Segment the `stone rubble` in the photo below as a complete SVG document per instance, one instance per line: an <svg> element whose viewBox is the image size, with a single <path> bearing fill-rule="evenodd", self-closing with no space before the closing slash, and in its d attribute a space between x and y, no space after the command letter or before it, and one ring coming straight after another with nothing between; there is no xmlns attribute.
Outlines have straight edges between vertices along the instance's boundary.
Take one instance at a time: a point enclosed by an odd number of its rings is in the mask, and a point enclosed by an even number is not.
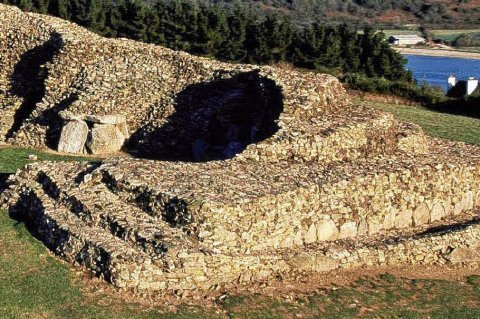
<svg viewBox="0 0 480 319"><path fill-rule="evenodd" d="M118 287L139 292L170 290L222 289L284 276L363 266L408 264L477 265L480 261L480 147L426 137L419 126L396 121L391 114L352 104L338 80L330 76L271 67L226 64L132 41L103 39L73 24L42 15L25 14L14 8L0 5L0 56L5 66L0 72L0 127L3 136L13 126L15 112L22 106L22 98L10 93L10 79L22 54L40 45L54 34L61 39L59 53L46 66L45 95L10 140L15 144L36 147L47 147L51 132L58 132L60 150L82 152L85 145L95 152L115 152L127 139L139 150L170 150L166 145L190 148L180 143L195 142L188 133L204 124L205 114L216 113L220 123L232 121L228 113L248 102L241 90L254 90L266 109L278 106L276 88L281 90L282 109L275 122L278 127L267 137L249 145L232 159L199 162L171 160L167 161L120 157L92 163L32 162L9 178L8 187L1 195L1 203L12 215L27 223L38 238L61 258L88 269Z"/></svg>

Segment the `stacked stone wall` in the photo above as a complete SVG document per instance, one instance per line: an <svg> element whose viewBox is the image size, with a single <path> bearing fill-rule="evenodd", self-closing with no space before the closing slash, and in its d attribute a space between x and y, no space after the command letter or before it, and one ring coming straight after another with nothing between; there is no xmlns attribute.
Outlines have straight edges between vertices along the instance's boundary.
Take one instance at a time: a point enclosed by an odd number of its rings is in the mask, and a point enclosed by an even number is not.
<svg viewBox="0 0 480 319"><path fill-rule="evenodd" d="M0 90L2 98L0 101L0 107L2 114L0 121L0 136L5 137L14 124L16 111L22 106L23 99L19 91L26 90L27 83L19 83L15 85L13 82L21 76L16 68L25 55L49 41L53 32L52 28L42 21L33 17L24 16L21 21L16 19L7 23L8 19L12 17L9 11L1 10L0 15L0 19L2 22L2 27L0 31L0 63L2 71L0 73Z"/></svg>
<svg viewBox="0 0 480 319"><path fill-rule="evenodd" d="M58 115L59 111L68 110L75 114L94 114L98 115L121 114L126 116L128 124L132 132L146 126L157 127L162 125L171 114L175 112L175 99L177 94L191 85L247 72L258 71L260 76L273 80L282 89L283 97L284 111L280 119L280 127L290 131L298 121L344 108L348 105L348 97L338 80L333 77L321 74L305 73L292 70L248 65L233 65L202 58L156 46L123 39L115 40L104 39L75 25L56 18L36 14L24 13L17 9L2 5L0 19L1 24L0 31L5 33L14 32L16 37L0 44L4 51L9 51L10 42L15 43L15 57L6 56L9 62L1 71L2 86L6 93L11 85L11 76L23 49L38 47L44 43L54 34L62 39L62 47L45 66L49 75L45 80L45 94L32 113L25 121L12 140L16 145L39 147L51 146L50 137L58 135L62 122ZM2 95L3 109L12 108L7 99ZM20 32L10 30L10 25L22 25ZM5 123L0 127L1 131L9 130L10 123ZM33 22L24 24L25 17Z"/></svg>
<svg viewBox="0 0 480 319"><path fill-rule="evenodd" d="M184 200L186 210L197 222L187 227L196 230L201 242L210 248L223 252L241 253L266 251L281 248L301 247L311 243L348 238L364 237L425 225L473 210L476 198L480 198L480 167L479 163L463 162L444 164L437 160L404 160L393 165L387 160L379 158L370 160L360 160L338 167L323 167L311 164L308 170L302 170L293 165L288 168L292 184L304 174L322 176L316 182L306 186L291 187L277 194L273 193L262 194L256 187L248 184L259 171L243 171L245 184L233 185L229 191L227 181L224 188L216 183L223 192L222 198L209 198L209 188L205 192L178 194L168 192L169 184L162 185L137 187L138 183L133 175L142 176L147 173L139 165L117 164L107 165L103 168L117 191L131 193L125 199L133 203L138 196L150 203L158 203L156 215L165 214L165 203L175 198ZM207 166L200 169L186 166L178 169L187 174L177 173L169 178L173 181L179 179L190 181L195 176L204 176L207 170L215 181L216 171ZM256 198L239 200L237 192L254 193ZM135 173L130 175L114 167L121 167ZM232 171L240 170L234 164L227 167ZM277 176L265 176L273 184ZM162 167L154 170L166 172L170 169Z"/></svg>
<svg viewBox="0 0 480 319"><path fill-rule="evenodd" d="M195 235L186 228L178 229L188 237L176 239L174 234L162 233L162 240L171 242L166 251L156 258L152 258L154 252L145 249L144 244L130 242L131 234L120 232L121 220L105 220L98 225L105 223L100 229L95 226L95 215L85 215L86 211L101 199L102 203L114 201L103 197L88 199L87 195L77 206L64 206L62 198L74 196L80 199L86 188L97 192L95 182L106 168L99 166L84 176L78 190L66 187L66 182L86 168L85 163L72 170L72 165L64 164L65 168L54 163L39 165L32 165L17 174L15 178L20 184L11 183L15 196L3 196L12 202L13 213L30 214L28 220L34 224L37 235L52 249L67 260L83 265L121 288L147 291L167 289L176 290L207 289L214 287L254 281L267 281L278 275L376 265L380 266L404 264L470 264L480 262L478 241L480 234L476 213L480 206L480 195L472 196L469 190L455 206L462 205L463 211L451 214L439 220L433 209L428 212L430 219L426 223L399 225L394 222L405 218L400 214L393 218L394 227L366 235L332 241L309 242L303 241L291 247L272 247L259 250L227 250L223 244L248 247L248 243L229 242L226 236L215 238L216 242L205 240L208 236L195 243L191 240L207 230L200 228ZM222 216L231 224L250 226L251 222L224 211ZM248 231L256 237L257 243L268 239L263 230L254 226ZM269 220L264 213L261 217L271 230L279 228L283 222ZM216 224L216 231L225 230L225 221L208 217L209 225ZM136 230L136 236L148 236L148 227ZM471 171L461 177L468 184L473 176ZM121 209L136 210L127 200ZM53 171L52 168L61 169L66 178ZM165 222L158 218L156 225ZM104 206L103 214L110 209ZM289 199L298 201L298 196ZM283 200L286 206L290 201ZM289 214L292 221L295 215ZM22 185L29 187L16 188ZM261 220L255 219L259 225Z"/></svg>

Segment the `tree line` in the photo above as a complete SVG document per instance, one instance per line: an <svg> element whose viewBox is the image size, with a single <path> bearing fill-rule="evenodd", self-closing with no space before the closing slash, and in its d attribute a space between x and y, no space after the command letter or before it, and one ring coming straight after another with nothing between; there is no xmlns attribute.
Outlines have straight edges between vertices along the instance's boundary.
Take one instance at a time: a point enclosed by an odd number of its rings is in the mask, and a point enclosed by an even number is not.
<svg viewBox="0 0 480 319"><path fill-rule="evenodd" d="M187 0L172 0L147 2L131 0L0 0L0 2L15 5L24 10L49 14L72 21L106 37L123 37L160 45L177 50L183 50L194 54L212 57L225 61L244 63L267 64L286 62L299 67L338 74L359 73L371 77L381 77L391 80L411 80L411 74L404 69L405 59L391 48L382 33L368 27L361 32L347 25L333 26L326 26L319 21L300 27L290 21L287 16L279 14L258 15L251 7L239 4L228 10L224 7L212 4Z"/></svg>

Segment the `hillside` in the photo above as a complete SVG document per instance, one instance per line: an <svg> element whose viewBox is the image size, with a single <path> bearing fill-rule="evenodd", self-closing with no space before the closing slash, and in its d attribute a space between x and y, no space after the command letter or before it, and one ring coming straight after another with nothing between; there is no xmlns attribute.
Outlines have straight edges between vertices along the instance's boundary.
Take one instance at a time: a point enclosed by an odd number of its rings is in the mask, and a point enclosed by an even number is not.
<svg viewBox="0 0 480 319"><path fill-rule="evenodd" d="M196 4L211 4L225 12L230 12L240 9L250 11L256 14L276 13L290 17L297 26L304 26L314 22L320 22L328 25L345 23L359 27L370 25L379 28L399 28L423 26L429 29L464 29L469 28L476 29L480 24L480 0L330 0L239 0L235 1L225 0L144 0L137 1L119 0L76 0L72 1L62 0L2 0L1 3L16 5L27 11L52 14L68 20L73 20L81 25L88 27L102 24L107 20L113 24L118 23L121 18L121 14L104 12L109 6L126 7L134 7L142 3L152 7L160 3L162 7L168 6L173 3L176 8L175 14L193 21L202 17L194 17L185 9ZM145 18L145 12L133 14L130 18L137 20L141 29ZM221 19L211 24L210 28L222 23ZM169 20L169 14L165 14L160 20ZM189 28L186 24L183 28Z"/></svg>
<svg viewBox="0 0 480 319"><path fill-rule="evenodd" d="M264 0L260 1L242 0L246 4L253 3L255 7L264 12L272 11L286 13L301 24L314 20L318 20L330 23L339 23L344 22L359 25L372 24L380 27L387 26L424 25L430 27L461 28L468 26L480 26L480 0L354 0ZM232 3L226 0L209 0L216 3Z"/></svg>

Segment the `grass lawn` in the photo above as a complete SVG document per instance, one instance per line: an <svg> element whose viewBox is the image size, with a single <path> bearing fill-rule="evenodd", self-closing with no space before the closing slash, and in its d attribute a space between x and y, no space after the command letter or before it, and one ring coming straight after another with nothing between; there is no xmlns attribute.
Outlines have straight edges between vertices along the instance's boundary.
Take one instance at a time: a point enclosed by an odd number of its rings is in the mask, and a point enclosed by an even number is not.
<svg viewBox="0 0 480 319"><path fill-rule="evenodd" d="M445 41L454 41L460 35L466 33L476 33L480 32L480 29L468 29L464 30L430 30L433 35L434 39L437 39Z"/></svg>
<svg viewBox="0 0 480 319"><path fill-rule="evenodd" d="M27 163L31 162L28 157L30 155L36 155L38 159L43 161L48 160L69 161L67 160L89 160L89 159L80 157L64 156L51 153L47 153L35 150L22 148L15 148L0 146L0 174L4 173L10 173L15 172L19 168L23 167Z"/></svg>
<svg viewBox="0 0 480 319"><path fill-rule="evenodd" d="M416 107L366 101L367 105L393 113L395 117L399 120L416 123L421 126L426 133L431 136L480 145L480 119L478 119L462 116L435 112L420 107Z"/></svg>
<svg viewBox="0 0 480 319"><path fill-rule="evenodd" d="M480 32L480 29L475 29L453 30L446 30L438 29L436 30L428 30L432 35L434 40L453 41L460 35L466 33L475 33ZM414 34L422 36L421 32L415 29L405 29L401 30L393 29L386 29L382 30L388 38L393 35L407 35Z"/></svg>
<svg viewBox="0 0 480 319"><path fill-rule="evenodd" d="M295 298L289 302L255 295L241 296L230 296L217 303L216 309L204 309L197 307L181 307L176 313L164 312L162 306L146 308L136 304L128 304L107 294L93 297L85 292L84 285L69 267L50 254L43 245L29 234L24 225L9 218L7 212L0 210L0 318L138 318L266 318L440 318L465 319L480 318L480 276L471 276L460 281L404 279L390 275L360 279L348 285L318 291L307 296ZM480 120L431 112L420 108L368 102L373 106L392 112L398 119L414 122L421 125L428 134L461 141L480 144ZM76 160L80 158L64 157L25 149L3 148L0 152L0 174L11 173L29 162L28 155L35 154L42 160Z"/></svg>

